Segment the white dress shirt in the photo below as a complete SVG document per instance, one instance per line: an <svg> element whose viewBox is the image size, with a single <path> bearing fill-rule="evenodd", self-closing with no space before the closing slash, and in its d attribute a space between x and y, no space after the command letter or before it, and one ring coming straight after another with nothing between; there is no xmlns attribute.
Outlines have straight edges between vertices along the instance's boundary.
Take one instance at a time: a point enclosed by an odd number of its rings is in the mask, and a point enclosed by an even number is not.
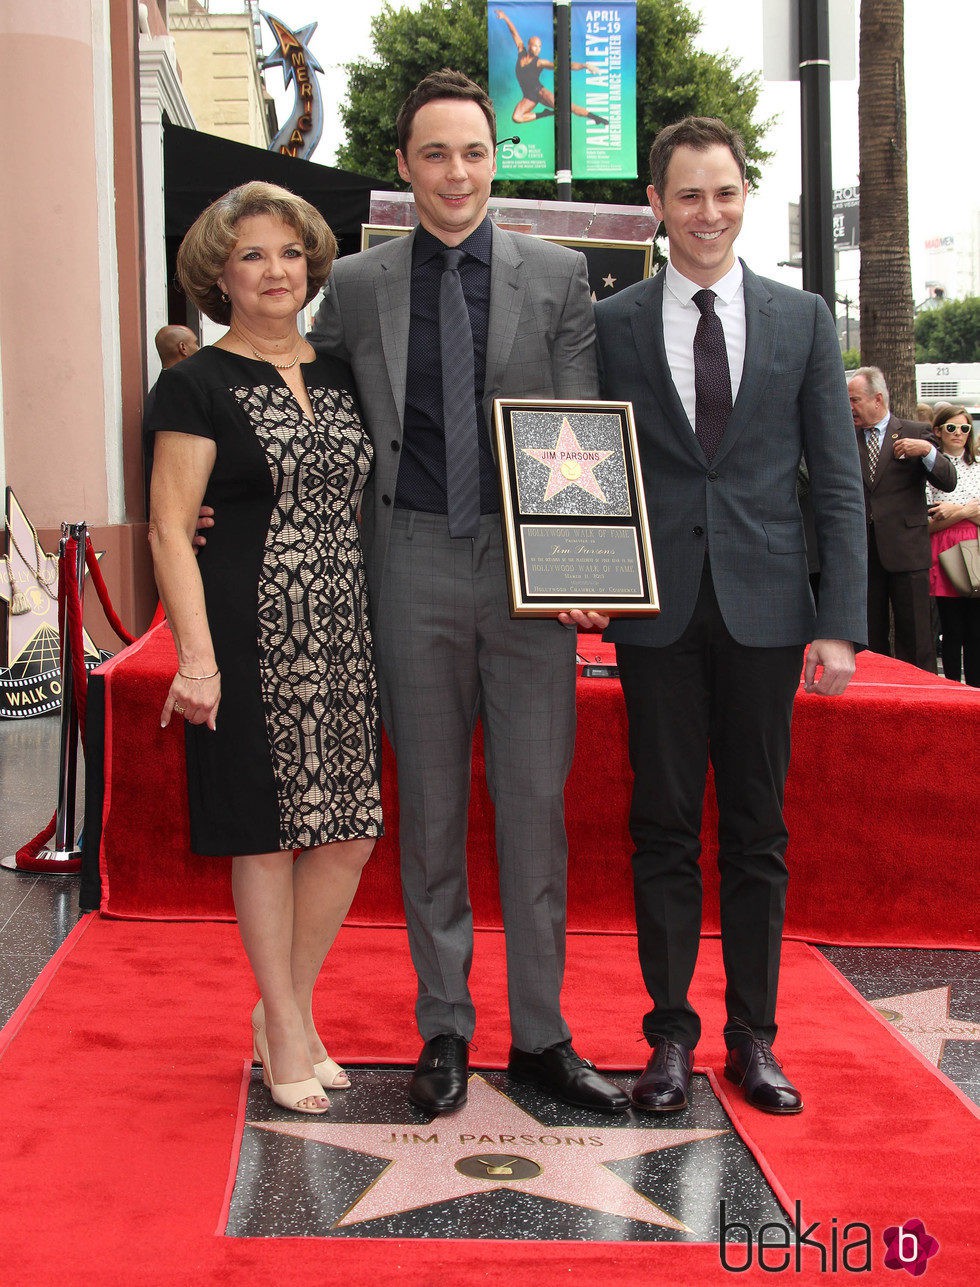
<svg viewBox="0 0 980 1287"><path fill-rule="evenodd" d="M669 261L665 271L665 285L663 303L663 327L666 355L674 384L693 430L696 423L696 406L693 343L701 313L692 298L702 287L686 278ZM732 386L732 400L733 406L738 394L745 358L746 327L742 264L736 257L733 267L709 288L716 294L715 311L721 321L725 339Z"/></svg>

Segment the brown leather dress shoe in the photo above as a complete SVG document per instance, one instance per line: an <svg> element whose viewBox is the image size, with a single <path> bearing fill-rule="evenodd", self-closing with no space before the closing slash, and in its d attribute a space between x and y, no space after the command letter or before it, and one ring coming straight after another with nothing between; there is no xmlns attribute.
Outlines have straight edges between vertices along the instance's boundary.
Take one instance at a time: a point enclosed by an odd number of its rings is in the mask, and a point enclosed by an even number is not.
<svg viewBox="0 0 980 1287"><path fill-rule="evenodd" d="M558 1099L575 1106L606 1112L623 1112L629 1107L629 1099L620 1087L601 1075L592 1063L578 1055L572 1048L569 1040L547 1048L540 1052L524 1052L515 1047L511 1047L507 1069L508 1076L537 1085Z"/></svg>
<svg viewBox="0 0 980 1287"><path fill-rule="evenodd" d="M634 1107L646 1112L661 1113L680 1111L688 1106L687 1092L693 1066L694 1050L664 1038L654 1038L651 1056L642 1075L631 1090L631 1101Z"/></svg>
<svg viewBox="0 0 980 1287"><path fill-rule="evenodd" d="M420 1109L433 1113L451 1112L465 1104L468 1090L468 1044L465 1038L456 1034L447 1033L437 1035L425 1043L409 1083L408 1096L411 1103Z"/></svg>
<svg viewBox="0 0 980 1287"><path fill-rule="evenodd" d="M803 1100L799 1092L785 1076L768 1043L757 1037L740 1041L729 1049L724 1069L725 1078L742 1088L749 1103L764 1112L782 1115L797 1114L803 1110Z"/></svg>

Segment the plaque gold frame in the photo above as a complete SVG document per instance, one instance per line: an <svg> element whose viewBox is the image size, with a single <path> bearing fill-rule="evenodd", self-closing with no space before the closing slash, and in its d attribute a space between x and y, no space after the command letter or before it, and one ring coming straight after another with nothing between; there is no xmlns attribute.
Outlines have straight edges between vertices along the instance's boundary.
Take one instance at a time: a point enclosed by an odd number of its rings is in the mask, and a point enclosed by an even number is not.
<svg viewBox="0 0 980 1287"><path fill-rule="evenodd" d="M512 617L551 617L570 609L593 610L613 617L657 614L660 608L632 407L630 402L593 400L494 399L494 434L501 489L501 509Z"/></svg>

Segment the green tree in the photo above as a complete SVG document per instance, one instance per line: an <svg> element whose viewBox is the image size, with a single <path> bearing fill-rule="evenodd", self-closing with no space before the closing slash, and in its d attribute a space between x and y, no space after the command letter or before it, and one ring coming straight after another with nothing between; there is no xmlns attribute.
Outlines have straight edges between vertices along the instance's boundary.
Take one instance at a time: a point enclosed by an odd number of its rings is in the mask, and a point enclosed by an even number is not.
<svg viewBox="0 0 980 1287"><path fill-rule="evenodd" d="M761 141L771 122L755 120L760 88L757 74L740 74L734 59L702 52L693 45L702 23L682 0L637 0L637 103L638 179L573 182L572 199L617 204L642 203L648 174L646 156L654 135L664 126L688 114L720 116L742 133L749 156L749 178L756 182L762 165L771 154L763 151ZM425 0L417 10L397 9L388 3L372 21L374 59L348 65L348 101L339 108L348 139L338 154L339 165L397 182L395 118L401 102L424 75L443 66L453 66L486 88L488 50L485 0ZM555 197L554 182L511 181L494 184L496 195L543 199Z"/></svg>
<svg viewBox="0 0 980 1287"><path fill-rule="evenodd" d="M915 320L916 361L924 363L980 362L980 297L973 296L957 301L948 301L937 307L921 311Z"/></svg>
<svg viewBox="0 0 980 1287"><path fill-rule="evenodd" d="M842 358L845 371L852 371L857 369L862 366L861 355L859 350L855 348L842 350Z"/></svg>

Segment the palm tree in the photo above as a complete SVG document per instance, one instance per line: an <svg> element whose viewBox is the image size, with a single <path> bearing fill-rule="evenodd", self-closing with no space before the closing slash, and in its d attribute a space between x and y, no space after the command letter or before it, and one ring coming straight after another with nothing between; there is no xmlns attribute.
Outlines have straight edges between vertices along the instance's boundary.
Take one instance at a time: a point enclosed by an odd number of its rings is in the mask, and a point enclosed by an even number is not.
<svg viewBox="0 0 980 1287"><path fill-rule="evenodd" d="M914 337L914 312L910 270L904 64L904 0L861 0L859 50L860 70L858 106L861 252L860 265L860 327L862 360L883 369L897 415L912 416L916 400Z"/></svg>

